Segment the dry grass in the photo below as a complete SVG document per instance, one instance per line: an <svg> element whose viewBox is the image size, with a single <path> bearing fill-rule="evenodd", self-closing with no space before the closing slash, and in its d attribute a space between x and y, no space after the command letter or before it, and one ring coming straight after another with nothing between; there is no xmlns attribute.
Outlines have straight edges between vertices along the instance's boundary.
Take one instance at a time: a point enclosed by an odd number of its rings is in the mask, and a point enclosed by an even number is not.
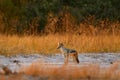
<svg viewBox="0 0 120 80"><path fill-rule="evenodd" d="M30 75L31 77L31 79L34 80L57 80L55 79L62 80L118 80L120 77L120 72L119 65L120 67L119 63L116 63L112 64L108 67L100 67L99 65L95 64L90 64L79 66L81 65L63 65L51 64L47 64L33 63L32 65L28 67L24 67L25 69L24 74L20 74L12 75L8 76L8 79L11 80L18 80L16 79L25 80L29 80ZM7 77L3 75L1 78L2 80L6 80L3 78Z"/></svg>
<svg viewBox="0 0 120 80"><path fill-rule="evenodd" d="M96 79L94 80L99 79L103 80L106 79L104 80L109 79L119 79L120 77L120 72L119 65L120 67L119 63L115 63L110 66L105 68L101 68L99 65L95 64L90 64L82 66L73 65L69 65L65 66L66 65L59 66L48 64L42 64L44 65L37 63L38 64L34 63L28 68L27 69L25 73L29 75L39 76L39 75L43 77L48 77L52 80L59 79L61 78L69 80L72 79L70 80L77 79L89 79L87 80L93 79L91 80ZM39 68L36 68L37 67Z"/></svg>
<svg viewBox="0 0 120 80"><path fill-rule="evenodd" d="M91 52L120 52L120 36L114 35L106 35L92 36L88 36L80 35L82 36L76 35L68 34L70 35L56 35L40 36L24 36L20 37L13 35L15 36L6 36L0 35L0 54L8 55L22 53L28 53L26 54L33 53L41 53L46 54L57 53L60 51L56 49L57 45L58 42L60 41L64 43L66 47L76 49L79 53L88 52L88 53Z"/></svg>

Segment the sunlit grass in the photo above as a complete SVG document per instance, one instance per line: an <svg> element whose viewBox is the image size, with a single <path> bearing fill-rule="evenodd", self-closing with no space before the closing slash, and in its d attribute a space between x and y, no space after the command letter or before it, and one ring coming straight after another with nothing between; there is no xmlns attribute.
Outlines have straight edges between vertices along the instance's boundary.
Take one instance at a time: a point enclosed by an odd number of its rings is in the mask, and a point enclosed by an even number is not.
<svg viewBox="0 0 120 80"><path fill-rule="evenodd" d="M4 75L0 75L0 80L7 80L5 79L13 80L30 80L28 79L35 80L54 80L58 79L67 80L119 80L120 78L120 67L119 69L120 64L118 63L117 62L105 67L106 66L101 66L98 64L94 64L90 63L92 64L80 65L81 64L77 65L70 65L72 64L67 65L51 64L46 64L37 62L35 63L34 63L29 66L21 68L20 73L16 74Z"/></svg>
<svg viewBox="0 0 120 80"><path fill-rule="evenodd" d="M13 36L6 36L0 35L0 54L6 55L17 54L21 54L25 53L27 54L31 53L34 54L32 53L48 54L52 54L59 53L59 50L55 49L57 48L57 43L59 42L63 42L66 47L69 48L76 49L79 53L83 53L86 52L84 53L95 52L120 52L120 36L114 35L103 35L93 36L75 35L69 34L67 35L56 35L40 36L24 36L20 37L15 35Z"/></svg>
<svg viewBox="0 0 120 80"><path fill-rule="evenodd" d="M120 78L120 72L119 65L120 67L119 63L116 63L112 64L108 67L101 67L100 65L96 64L89 64L81 66L79 65L65 65L49 64L33 63L32 65L26 68L25 69L25 73L23 73L28 75L35 76L39 76L47 79L48 80L64 79L69 80L75 80L73 79L77 80L76 79L80 80L79 79L89 80L93 79L91 80L116 80Z"/></svg>

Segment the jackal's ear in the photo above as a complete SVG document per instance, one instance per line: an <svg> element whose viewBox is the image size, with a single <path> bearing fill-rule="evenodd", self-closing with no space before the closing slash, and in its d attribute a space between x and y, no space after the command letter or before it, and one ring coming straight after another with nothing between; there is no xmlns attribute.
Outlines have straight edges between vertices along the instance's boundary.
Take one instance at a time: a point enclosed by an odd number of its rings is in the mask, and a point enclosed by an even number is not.
<svg viewBox="0 0 120 80"><path fill-rule="evenodd" d="M64 46L62 42L58 42L58 45Z"/></svg>

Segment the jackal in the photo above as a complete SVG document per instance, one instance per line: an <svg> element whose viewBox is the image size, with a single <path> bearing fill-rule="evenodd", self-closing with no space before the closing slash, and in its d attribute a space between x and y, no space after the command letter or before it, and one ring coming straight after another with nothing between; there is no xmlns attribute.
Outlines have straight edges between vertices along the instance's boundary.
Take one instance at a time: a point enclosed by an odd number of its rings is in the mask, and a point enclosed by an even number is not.
<svg viewBox="0 0 120 80"><path fill-rule="evenodd" d="M76 50L68 49L64 47L63 43L60 43L59 41L57 49L60 49L64 56L64 63L67 64L68 62L68 58L71 57L72 57L74 62L78 64L79 64L78 54Z"/></svg>

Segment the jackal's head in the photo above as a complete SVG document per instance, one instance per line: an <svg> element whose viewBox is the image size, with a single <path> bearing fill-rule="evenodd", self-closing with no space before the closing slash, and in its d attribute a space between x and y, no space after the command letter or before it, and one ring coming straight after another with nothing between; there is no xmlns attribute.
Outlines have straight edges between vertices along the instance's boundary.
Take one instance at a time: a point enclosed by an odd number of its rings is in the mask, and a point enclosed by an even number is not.
<svg viewBox="0 0 120 80"><path fill-rule="evenodd" d="M61 48L63 45L64 47L63 43L59 42L58 41L58 45L57 49Z"/></svg>

